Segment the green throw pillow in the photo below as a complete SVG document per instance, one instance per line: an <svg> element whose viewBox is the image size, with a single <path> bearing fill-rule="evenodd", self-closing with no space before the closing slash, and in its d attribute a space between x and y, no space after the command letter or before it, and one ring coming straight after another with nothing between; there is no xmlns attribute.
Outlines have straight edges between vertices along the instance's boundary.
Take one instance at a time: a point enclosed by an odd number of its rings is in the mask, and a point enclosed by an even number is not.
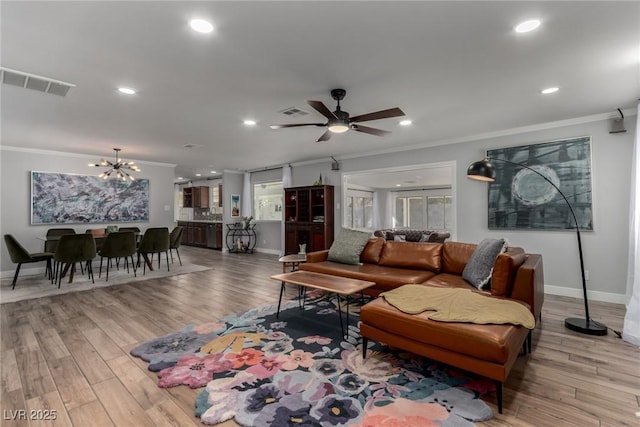
<svg viewBox="0 0 640 427"><path fill-rule="evenodd" d="M364 248L372 236L370 232L366 232L343 228L338 235L331 246L328 255L328 260L340 263L355 265L360 264L360 256Z"/></svg>
<svg viewBox="0 0 640 427"><path fill-rule="evenodd" d="M483 239L477 246L466 265L462 274L463 278L477 288L485 290L490 288L490 281L495 261L498 255L506 250L507 246L505 239Z"/></svg>

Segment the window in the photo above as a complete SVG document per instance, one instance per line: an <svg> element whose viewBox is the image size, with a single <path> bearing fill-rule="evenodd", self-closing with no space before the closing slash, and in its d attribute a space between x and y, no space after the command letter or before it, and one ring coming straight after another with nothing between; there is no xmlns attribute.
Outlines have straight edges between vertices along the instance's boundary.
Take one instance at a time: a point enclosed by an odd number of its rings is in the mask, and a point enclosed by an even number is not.
<svg viewBox="0 0 640 427"><path fill-rule="evenodd" d="M282 221L283 195L284 191L282 181L274 182L255 184L253 186L253 215L255 220L267 220Z"/></svg>
<svg viewBox="0 0 640 427"><path fill-rule="evenodd" d="M373 193L366 191L354 190L348 189L346 200L345 221L345 226L349 228L362 229L373 229Z"/></svg>
<svg viewBox="0 0 640 427"><path fill-rule="evenodd" d="M452 220L452 200L450 195L427 195L434 194L434 190L428 190L419 194L405 195L395 197L395 209L393 221L393 228L400 228L423 229L434 230L452 230L453 225Z"/></svg>

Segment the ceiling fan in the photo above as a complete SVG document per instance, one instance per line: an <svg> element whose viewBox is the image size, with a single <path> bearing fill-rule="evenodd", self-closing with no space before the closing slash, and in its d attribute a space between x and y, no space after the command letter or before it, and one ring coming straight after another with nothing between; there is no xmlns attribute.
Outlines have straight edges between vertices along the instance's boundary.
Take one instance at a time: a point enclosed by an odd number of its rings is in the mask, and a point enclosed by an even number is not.
<svg viewBox="0 0 640 427"><path fill-rule="evenodd" d="M356 131L378 136L383 136L392 132L360 125L356 123L361 122L401 116L405 115L403 111L399 108L393 108L352 117L350 117L349 113L341 110L340 101L346 96L346 90L342 89L332 89L331 94L332 98L337 101L337 106L335 111L330 111L322 101L306 100L307 104L309 105L328 119L327 123L312 123L290 124L270 125L272 129L307 126L327 127L329 129L319 137L316 142L326 141L330 139L333 133L343 133L351 129Z"/></svg>

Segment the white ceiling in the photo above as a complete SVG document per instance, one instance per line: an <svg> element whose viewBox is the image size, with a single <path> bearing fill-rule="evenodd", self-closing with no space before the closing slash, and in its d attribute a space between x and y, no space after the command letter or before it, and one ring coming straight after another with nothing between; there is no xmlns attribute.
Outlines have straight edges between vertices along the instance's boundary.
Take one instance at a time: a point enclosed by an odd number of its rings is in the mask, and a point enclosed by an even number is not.
<svg viewBox="0 0 640 427"><path fill-rule="evenodd" d="M327 2L185 2L50 2L1 2L1 66L76 84L65 98L2 84L2 145L111 156L113 147L121 147L123 158L177 164L176 175L190 176L224 168L245 170L322 158L337 157L419 145L436 145L450 139L631 108L640 96L640 2ZM315 127L272 130L268 124L326 121L305 103L305 99L321 100L333 111L335 104L328 92L337 86L348 90L341 107L353 115L399 106L414 123L402 128L394 118L365 123L394 132L385 138L350 131L321 144L313 142L325 130ZM187 24L195 16L211 20L216 28L210 35L195 34ZM543 21L536 32L516 35L512 26L534 16ZM278 112L295 106L311 113L303 118L289 118ZM128 97L115 92L118 86L135 87L140 93ZM559 93L545 96L538 92L547 86L560 86ZM251 129L241 123L246 117L258 121ZM184 144L195 144L200 148L185 149Z"/></svg>

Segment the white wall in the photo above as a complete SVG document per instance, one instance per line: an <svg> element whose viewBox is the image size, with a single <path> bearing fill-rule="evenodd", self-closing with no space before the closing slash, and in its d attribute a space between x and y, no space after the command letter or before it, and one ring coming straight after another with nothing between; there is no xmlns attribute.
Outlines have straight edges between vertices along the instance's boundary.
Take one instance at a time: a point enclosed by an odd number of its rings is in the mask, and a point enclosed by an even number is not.
<svg viewBox="0 0 640 427"><path fill-rule="evenodd" d="M466 169L473 162L481 159L488 149L542 142L580 136L592 136L592 172L594 231L582 233L585 267L589 272L588 288L591 299L623 303L626 283L628 226L631 159L635 120L626 120L627 134L609 134L610 119L558 127L450 145L340 160L341 172L331 171L331 162L293 167L294 186L311 185L322 172L324 182L335 186L335 201L336 234L340 229L341 209L337 206L342 202L341 173L381 168L451 161L455 161L454 194L456 201L456 241L477 242L487 237L506 237L512 245L523 247L527 252L543 254L546 292L556 294L581 297L581 282L576 235L574 231L523 231L489 230L487 226L487 185L466 178Z"/></svg>
<svg viewBox="0 0 640 427"><path fill-rule="evenodd" d="M0 200L0 234L12 234L28 250L32 252L43 251L43 242L37 237L44 237L48 228L61 225L30 225L30 171L91 175L97 174L96 170L87 166L91 162L97 161L96 157L79 154L51 152L36 150L26 150L10 147L1 147ZM149 179L149 222L139 223L127 223L127 225L147 228L153 226L170 228L174 225L173 212L174 206L173 195L174 165L145 162L127 158L127 160L135 160L142 170L134 176ZM14 274L15 267L10 258L3 242L0 254L1 273L3 277ZM74 228L79 232L84 232L88 228L96 228L97 224L69 224L69 228ZM28 269L43 270L44 264L24 265L24 274L29 274ZM119 225L110 223L105 225Z"/></svg>

